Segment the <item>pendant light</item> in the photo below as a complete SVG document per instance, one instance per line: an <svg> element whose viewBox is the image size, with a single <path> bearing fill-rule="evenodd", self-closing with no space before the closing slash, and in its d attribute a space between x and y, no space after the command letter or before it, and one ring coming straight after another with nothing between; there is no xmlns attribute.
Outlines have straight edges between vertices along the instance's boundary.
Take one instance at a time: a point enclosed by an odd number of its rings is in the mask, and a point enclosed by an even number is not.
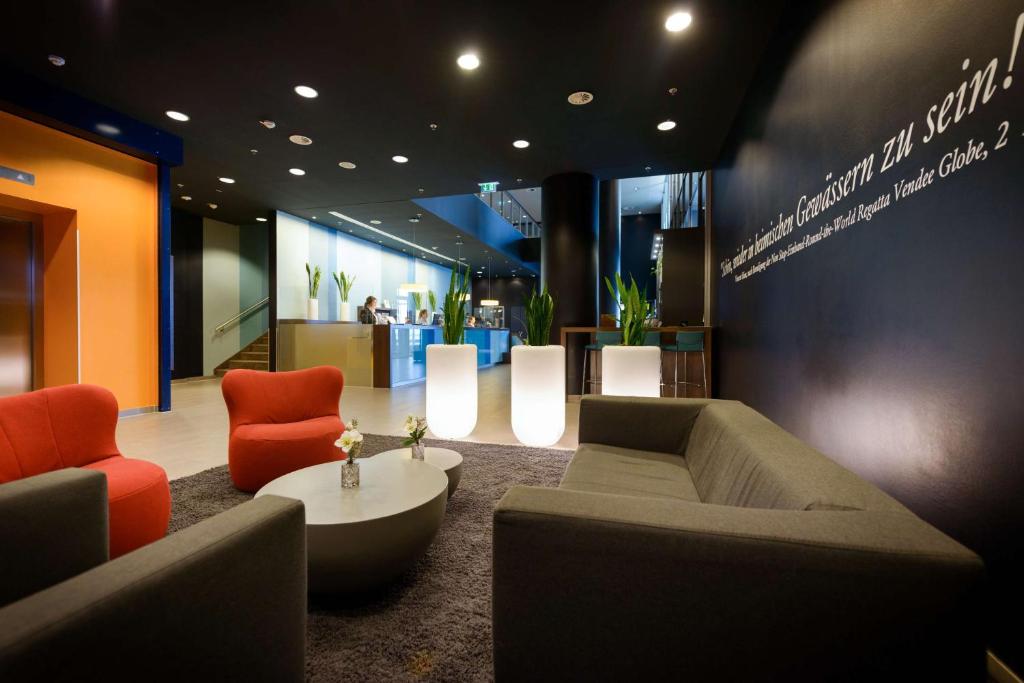
<svg viewBox="0 0 1024 683"><path fill-rule="evenodd" d="M483 307L496 307L501 304L498 300L491 298L491 256L488 256L487 276L488 292L488 298L480 300L480 305Z"/></svg>
<svg viewBox="0 0 1024 683"><path fill-rule="evenodd" d="M412 293L426 293L429 289L428 285L420 283L415 282L411 283L402 283L398 289L400 295L406 295ZM415 245L417 243L416 236L416 230L415 223L419 221L420 214L417 214L416 220L414 222L411 218L410 221L414 223L413 228L413 237L412 241Z"/></svg>

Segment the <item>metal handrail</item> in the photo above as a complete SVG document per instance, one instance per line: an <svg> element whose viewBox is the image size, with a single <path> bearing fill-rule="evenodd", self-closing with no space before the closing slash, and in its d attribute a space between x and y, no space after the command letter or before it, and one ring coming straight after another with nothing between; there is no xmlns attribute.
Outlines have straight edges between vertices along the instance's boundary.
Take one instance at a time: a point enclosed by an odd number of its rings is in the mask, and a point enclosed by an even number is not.
<svg viewBox="0 0 1024 683"><path fill-rule="evenodd" d="M215 329L215 334L222 334L228 327L269 304L269 296L250 306L219 325Z"/></svg>
<svg viewBox="0 0 1024 683"><path fill-rule="evenodd" d="M531 216L524 206L507 191L502 190L488 193L476 193L477 197L508 222L519 232L526 237L540 237L541 223ZM497 198L497 206L494 205Z"/></svg>

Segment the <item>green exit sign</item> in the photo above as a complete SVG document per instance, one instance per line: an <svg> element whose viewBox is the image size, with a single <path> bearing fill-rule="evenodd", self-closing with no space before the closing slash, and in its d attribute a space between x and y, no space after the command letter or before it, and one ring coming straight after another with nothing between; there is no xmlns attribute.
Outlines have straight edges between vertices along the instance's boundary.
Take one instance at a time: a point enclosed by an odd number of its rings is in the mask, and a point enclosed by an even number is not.
<svg viewBox="0 0 1024 683"><path fill-rule="evenodd" d="M491 193L497 191L498 182L486 182L482 183L479 183L481 193Z"/></svg>

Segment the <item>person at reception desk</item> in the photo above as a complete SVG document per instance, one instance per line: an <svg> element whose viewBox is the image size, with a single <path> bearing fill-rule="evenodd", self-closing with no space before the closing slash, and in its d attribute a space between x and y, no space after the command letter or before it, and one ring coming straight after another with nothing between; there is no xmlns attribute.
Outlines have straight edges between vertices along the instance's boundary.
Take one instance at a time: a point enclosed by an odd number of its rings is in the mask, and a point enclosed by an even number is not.
<svg viewBox="0 0 1024 683"><path fill-rule="evenodd" d="M421 309L417 317L416 324L421 325L425 325L429 324L429 314L427 309Z"/></svg>
<svg viewBox="0 0 1024 683"><path fill-rule="evenodd" d="M376 313L377 303L377 298L371 295L366 298L364 305L360 314L360 322L364 324L387 324L387 320L381 315Z"/></svg>
<svg viewBox="0 0 1024 683"><path fill-rule="evenodd" d="M466 325L468 327L476 327L476 320L475 316L471 315L470 315L467 320Z"/></svg>

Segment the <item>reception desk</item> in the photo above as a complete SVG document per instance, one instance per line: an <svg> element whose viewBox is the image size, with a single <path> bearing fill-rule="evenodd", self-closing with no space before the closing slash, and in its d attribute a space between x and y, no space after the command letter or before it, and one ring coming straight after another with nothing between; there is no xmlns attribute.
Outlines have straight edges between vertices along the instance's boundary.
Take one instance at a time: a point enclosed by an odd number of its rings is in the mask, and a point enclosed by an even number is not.
<svg viewBox="0 0 1024 683"><path fill-rule="evenodd" d="M403 324L373 325L346 322L289 319L277 321L277 369L283 371L326 365L337 367L344 373L345 385L388 388L410 384L425 380L426 345L443 343L442 327L436 326ZM509 350L509 329L465 328L465 342L477 346L477 368L490 367L504 361Z"/></svg>
<svg viewBox="0 0 1024 683"><path fill-rule="evenodd" d="M431 344L443 344L443 334L441 326L402 324L374 326L374 360L373 387L396 387L425 380L426 375L426 347ZM465 330L465 343L477 345L477 368L487 368L502 362L509 350L509 330L505 328L467 328Z"/></svg>

